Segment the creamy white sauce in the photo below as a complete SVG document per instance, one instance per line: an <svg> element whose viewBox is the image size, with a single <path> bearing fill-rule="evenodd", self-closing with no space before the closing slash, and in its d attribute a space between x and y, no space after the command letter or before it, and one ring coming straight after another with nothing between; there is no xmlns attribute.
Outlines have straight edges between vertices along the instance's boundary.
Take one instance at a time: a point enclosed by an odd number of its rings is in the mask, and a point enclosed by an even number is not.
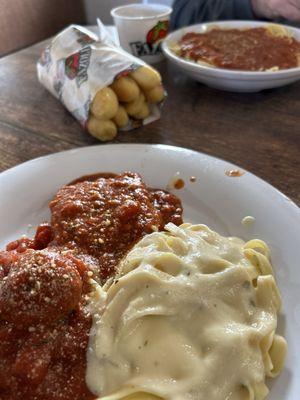
<svg viewBox="0 0 300 400"><path fill-rule="evenodd" d="M120 277L105 290L98 288L92 303L93 321L87 358L87 370L86 381L90 390L100 397L115 394L112 398L124 398L125 394L140 392L152 393L164 399L181 400L228 400L264 398L267 392L265 384L266 363L261 345L262 339L271 336L270 348L277 321L276 313L280 300L275 289L267 299L259 293L260 284L255 288L251 281L259 276L250 260L244 255L244 242L238 239L222 237L203 225L193 226L186 224L179 228L172 224L167 224L168 233L154 233L141 240L127 256L121 266ZM273 280L268 280L269 287L273 290ZM260 392L261 397L252 397Z"/></svg>

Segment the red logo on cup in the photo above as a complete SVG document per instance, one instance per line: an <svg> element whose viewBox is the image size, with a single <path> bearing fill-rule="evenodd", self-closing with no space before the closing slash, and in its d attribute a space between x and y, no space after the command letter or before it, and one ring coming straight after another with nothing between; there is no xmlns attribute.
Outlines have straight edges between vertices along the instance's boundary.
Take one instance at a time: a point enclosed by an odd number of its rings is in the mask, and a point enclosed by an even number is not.
<svg viewBox="0 0 300 400"><path fill-rule="evenodd" d="M167 20L163 20L165 21L160 21L147 33L146 40L148 44L153 44L166 37L169 29L169 21Z"/></svg>
<svg viewBox="0 0 300 400"><path fill-rule="evenodd" d="M151 56L161 54L161 43L162 39L166 37L168 33L169 23L168 19L163 21L159 21L151 30L149 30L146 36L146 42L138 41L129 43L132 52L136 57Z"/></svg>

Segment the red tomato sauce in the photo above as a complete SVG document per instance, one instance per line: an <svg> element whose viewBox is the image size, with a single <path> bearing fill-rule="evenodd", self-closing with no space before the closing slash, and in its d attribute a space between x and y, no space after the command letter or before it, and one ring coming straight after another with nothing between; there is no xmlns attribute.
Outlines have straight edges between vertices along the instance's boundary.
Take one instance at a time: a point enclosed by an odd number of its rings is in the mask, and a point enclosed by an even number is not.
<svg viewBox="0 0 300 400"><path fill-rule="evenodd" d="M87 275L87 268L81 261L68 254L64 255L46 250L37 250L29 249L20 253L16 252L2 252L0 256L0 262L2 269L0 292L0 400L37 399L53 400L58 399L89 399L93 398L86 387L85 378L86 357L85 352L88 341L88 334L91 323L91 318L85 310L84 294L88 292Z"/></svg>
<svg viewBox="0 0 300 400"><path fill-rule="evenodd" d="M10 251L14 251L18 253L22 253L28 249L42 250L42 249L46 248L52 239L53 234L52 227L45 223L38 226L34 239L30 239L26 237L17 240L10 243L6 246L6 250Z"/></svg>
<svg viewBox="0 0 300 400"><path fill-rule="evenodd" d="M109 277L114 275L118 262L142 236L155 230L161 230L167 222L182 223L182 207L179 198L162 190L148 189L138 174L125 173L120 175L81 180L61 188L50 204L51 214L51 225L43 224L38 228L34 239L22 238L7 245L7 250L0 253L0 400L89 400L97 397L89 392L85 382L86 360L86 352L92 320L86 306L89 289L89 279L92 270L95 279L102 283Z"/></svg>
<svg viewBox="0 0 300 400"><path fill-rule="evenodd" d="M254 71L267 70L276 67L279 69L285 69L299 66L300 54L300 44L296 39L287 37L278 37L270 34L266 28L253 28L249 29L213 29L206 33L196 33L192 32L185 34L179 42L180 49L179 56L190 59L194 61L203 61L218 67L228 69Z"/></svg>
<svg viewBox="0 0 300 400"><path fill-rule="evenodd" d="M180 202L175 196L160 190L148 189L141 179L139 175L132 173L126 173L119 176L107 178L100 178L96 180L79 182L73 185L64 186L57 194L50 204L52 215L53 240L52 245L72 250L81 257L88 258L94 266L93 271L98 274L102 282L115 273L116 265L137 240L146 234L158 230L162 230L167 222L181 223L182 208Z"/></svg>

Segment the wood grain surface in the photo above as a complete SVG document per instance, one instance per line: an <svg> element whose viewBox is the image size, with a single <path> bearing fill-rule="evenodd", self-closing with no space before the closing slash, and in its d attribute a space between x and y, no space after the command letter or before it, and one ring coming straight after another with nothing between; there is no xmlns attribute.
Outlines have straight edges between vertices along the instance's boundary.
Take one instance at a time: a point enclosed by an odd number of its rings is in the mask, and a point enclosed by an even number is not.
<svg viewBox="0 0 300 400"><path fill-rule="evenodd" d="M300 205L300 82L280 89L266 91L256 94L240 94L221 92L202 85L186 77L165 61L157 67L161 73L168 92L168 98L162 111L161 119L137 130L125 133L120 133L114 143L161 143L186 147L228 160L250 171L269 182ZM1 171L33 158L59 151L88 145L99 144L96 140L88 135L58 101L39 84L36 75L36 61L47 42L43 42L3 58L0 61L0 167Z"/></svg>

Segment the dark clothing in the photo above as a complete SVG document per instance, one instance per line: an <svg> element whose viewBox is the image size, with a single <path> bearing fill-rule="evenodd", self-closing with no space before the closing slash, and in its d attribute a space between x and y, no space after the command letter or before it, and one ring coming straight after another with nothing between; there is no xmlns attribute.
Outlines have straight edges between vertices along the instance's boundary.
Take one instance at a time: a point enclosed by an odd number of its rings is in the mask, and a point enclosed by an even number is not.
<svg viewBox="0 0 300 400"><path fill-rule="evenodd" d="M172 30L198 23L205 22L223 20L251 20L256 18L252 11L251 0L174 0L173 7L173 12L171 16L171 28ZM276 22L299 26L299 23L292 23L281 18L275 21Z"/></svg>
<svg viewBox="0 0 300 400"><path fill-rule="evenodd" d="M202 22L222 20L234 20L232 19L245 20L254 19L250 0L175 0L173 6L173 12L171 18L171 28L174 29Z"/></svg>

